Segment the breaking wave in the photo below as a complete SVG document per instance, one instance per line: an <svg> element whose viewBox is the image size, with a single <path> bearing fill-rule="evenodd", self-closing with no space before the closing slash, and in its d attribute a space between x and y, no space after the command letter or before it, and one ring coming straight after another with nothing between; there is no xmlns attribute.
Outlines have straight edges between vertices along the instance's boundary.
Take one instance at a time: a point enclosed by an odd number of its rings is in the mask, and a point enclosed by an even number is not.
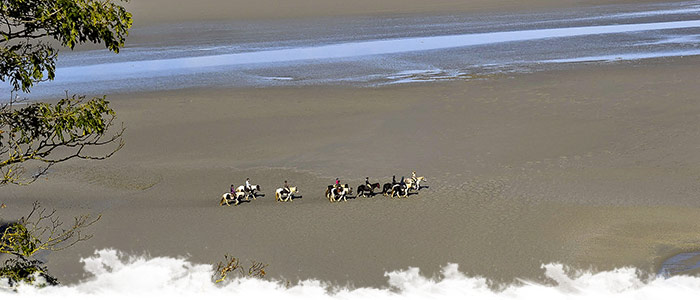
<svg viewBox="0 0 700 300"><path fill-rule="evenodd" d="M502 287L497 290L490 288L488 279L477 277L470 277L460 272L457 264L449 264L443 268L440 275L433 278L421 276L418 267L385 273L388 279L386 288L352 288L336 286L316 280L307 280L294 284L269 279L237 278L218 284L211 281L213 266L205 264L194 264L183 258L128 256L115 250L107 249L96 251L94 256L81 259L89 278L78 284L43 288L36 288L32 286L19 286L16 292L8 289L6 282L0 282L0 298L5 299L52 299L121 298L128 297L132 299L161 298L178 299L208 296L237 297L263 299L412 299L439 298L482 299L643 299L673 298L697 296L700 291L700 278L688 276L641 278L635 268L624 268L598 273L580 271L573 272L560 264L547 264L542 266L553 284L549 285L527 282Z"/></svg>

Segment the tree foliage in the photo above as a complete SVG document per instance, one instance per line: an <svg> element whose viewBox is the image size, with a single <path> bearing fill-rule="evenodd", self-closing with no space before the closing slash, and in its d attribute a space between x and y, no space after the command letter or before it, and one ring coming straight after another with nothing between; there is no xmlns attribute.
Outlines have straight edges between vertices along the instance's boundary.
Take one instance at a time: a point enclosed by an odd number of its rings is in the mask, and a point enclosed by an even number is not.
<svg viewBox="0 0 700 300"><path fill-rule="evenodd" d="M111 134L107 134L115 119L115 112L110 108L104 97L85 102L83 96L74 96L59 100L56 104L38 103L28 105L19 109L10 109L8 105L0 109L0 157L4 157L0 162L0 184L12 183L17 184L29 184L48 171L50 167L56 164L73 158L101 160L110 157L124 145L121 135L125 131L123 127ZM23 164L26 160L40 162L41 166L34 174L26 175ZM109 146L116 143L106 154L95 155L85 154L86 150L92 147Z"/></svg>
<svg viewBox="0 0 700 300"><path fill-rule="evenodd" d="M0 0L0 80L11 84L13 93L18 91L29 92L32 86L38 82L54 79L57 54L56 43L71 48L83 43L103 43L106 48L117 53L124 43L132 22L131 14L122 7L110 0ZM0 185L9 183L22 184L31 183L46 172L53 165L73 158L88 159L102 159L110 157L124 145L121 136L124 128L108 131L114 122L115 114L105 97L94 98L86 101L84 96L67 96L55 104L37 103L19 108L11 103L0 106ZM99 147L114 144L105 154L95 155L88 154L88 148ZM25 163L31 161L41 163L36 172L25 175Z"/></svg>
<svg viewBox="0 0 700 300"><path fill-rule="evenodd" d="M217 265L212 275L212 278L217 284L226 280L228 276L237 271L240 276L254 278L263 278L266 274L265 268L269 265L258 262L253 261L250 267L246 268L240 265L240 260L237 258L226 254L223 261L220 261Z"/></svg>
<svg viewBox="0 0 700 300"><path fill-rule="evenodd" d="M42 38L47 37L56 41L61 45L73 49L76 45L88 42L93 43L104 43L106 48L117 53L124 44L128 31L132 24L132 16L123 7L108 0L0 0L0 34L3 44L0 48L0 80L9 82L15 90L29 91L36 82L55 79L55 63L58 52L54 46Z"/></svg>
<svg viewBox="0 0 700 300"><path fill-rule="evenodd" d="M31 211L19 221L0 225L0 253L11 256L0 269L0 278L8 278L11 286L21 282L33 284L39 278L43 279L43 284L58 284L57 279L49 275L42 262L33 258L36 253L43 250L48 251L61 251L93 236L83 234L83 230L99 220L100 216L93 218L88 215L76 217L70 227L66 228L57 216L55 210L50 211L35 202Z"/></svg>
<svg viewBox="0 0 700 300"><path fill-rule="evenodd" d="M10 183L19 184L29 184L48 171L51 166L70 159L106 159L123 147L122 135L124 128L114 130L115 114L104 96L86 100L84 96L69 95L53 104L45 103L35 103L27 105L17 105L12 97L19 91L28 93L36 83L54 79L59 46L72 49L77 45L85 43L103 43L108 50L118 53L124 42L132 23L132 15L116 2L124 2L129 0L0 0L0 81L11 85L10 102L0 106L0 186ZM49 212L36 203L28 215L18 221L0 224L0 255L10 256L0 268L0 278L8 278L11 285L21 282L47 284L56 284L57 280L48 274L42 262L33 258L38 251L56 251L64 249L89 238L81 232L99 219L84 215L76 218L70 227L65 228L55 215L55 211ZM25 167L31 163L39 164L38 172L25 176ZM0 204L0 208L5 208L5 204Z"/></svg>

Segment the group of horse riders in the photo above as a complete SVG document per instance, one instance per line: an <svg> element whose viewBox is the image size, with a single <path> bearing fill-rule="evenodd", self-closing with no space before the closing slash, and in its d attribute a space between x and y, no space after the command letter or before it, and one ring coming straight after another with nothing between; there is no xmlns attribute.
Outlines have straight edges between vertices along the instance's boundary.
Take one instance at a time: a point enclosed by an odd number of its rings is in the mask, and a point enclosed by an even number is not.
<svg viewBox="0 0 700 300"><path fill-rule="evenodd" d="M392 182L384 184L382 194L393 197L395 196L404 197L408 197L408 190L412 189L419 190L421 181L425 181L424 177L417 177L415 171L413 171L411 177L406 179L402 176L400 181L396 182L396 175L392 176ZM260 186L250 184L250 178L246 178L245 185L237 186L231 185L230 193L226 193L221 197L220 206L225 204L230 206L230 202L234 202L237 206L243 199L247 200L251 196L256 199L256 192L260 192ZM336 178L334 185L329 185L326 191L326 197L332 202L343 200L347 201L346 196L352 193L352 188L347 184L341 185L339 178ZM275 192L275 199L282 202L293 201L293 194L299 191L295 187L291 187L285 179L282 189L278 188ZM380 188L380 183L370 183L369 177L365 177L365 185L358 186L357 195L365 197L375 195L374 188Z"/></svg>
<svg viewBox="0 0 700 300"><path fill-rule="evenodd" d="M421 181L425 181L424 177L418 177L414 170L410 178L406 179L402 176L401 180L397 182L396 179L396 175L392 176L392 182L384 184L382 191L382 194L393 197L395 196L404 197L408 197L408 191L411 189L419 190ZM332 202L343 200L343 201L347 201L346 196L352 193L352 188L350 188L348 184L340 184L339 178L336 178L335 185L329 185L326 191L326 197ZM365 177L365 184L357 187L357 196L367 197L367 196L375 196L374 189L380 188L380 183L370 183L369 177Z"/></svg>
<svg viewBox="0 0 700 300"><path fill-rule="evenodd" d="M230 202L234 202L237 206L243 199L247 200L251 196L256 200L257 192L261 190L259 185L252 185L250 182L250 178L246 178L245 184L240 186L236 187L232 184L230 187L230 193L226 193L221 197L220 206L225 204L230 206Z"/></svg>

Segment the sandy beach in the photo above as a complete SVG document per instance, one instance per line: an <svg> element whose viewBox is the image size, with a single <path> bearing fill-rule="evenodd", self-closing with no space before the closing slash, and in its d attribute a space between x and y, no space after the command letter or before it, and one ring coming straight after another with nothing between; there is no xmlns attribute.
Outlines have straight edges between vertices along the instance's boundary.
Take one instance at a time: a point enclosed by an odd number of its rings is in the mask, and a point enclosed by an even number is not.
<svg viewBox="0 0 700 300"><path fill-rule="evenodd" d="M416 266L429 273L450 262L459 263L464 272L505 281L540 278L542 263L561 262L573 267L603 269L630 265L652 272L664 258L684 250L695 249L700 220L696 194L700 186L697 111L698 58L689 58L576 67L572 70L461 82L376 88L296 88L229 90L191 90L112 96L114 106L126 128L126 146L112 159L101 162L74 162L56 167L47 179L28 187L7 187L7 211L23 213L34 199L58 209L63 217L88 212L103 214L102 220L92 228L96 237L69 250L49 255L49 267L65 282L81 278L79 259L98 249L110 247L136 254L188 256L194 261L215 263L227 253L270 264L269 275L293 280L313 277L361 286L384 284L383 271ZM393 174L408 176L413 169L428 179L428 187L404 200L378 197L352 199L345 203L328 203L322 192L336 177L357 187L367 175L374 181L388 182ZM265 197L234 207L218 207L219 196L232 184L242 184L246 177L261 185ZM302 197L291 203L275 203L272 191L285 180L300 188Z"/></svg>
<svg viewBox="0 0 700 300"><path fill-rule="evenodd" d="M699 56L620 62L579 64L560 70L519 74L496 74L468 80L378 87L322 86L250 88L197 88L169 91L116 94L107 96L125 128L125 148L106 161L71 161L52 168L49 175L28 187L3 186L3 216L21 216L38 200L67 219L83 213L102 214L102 219L89 229L95 237L64 251L47 254L48 268L63 282L75 282L85 277L78 259L92 254L96 249L113 248L132 254L190 257L191 261L216 264L226 254L269 264L267 276L289 280L313 278L358 286L377 286L386 284L385 272L414 266L429 276L448 263L458 263L464 272L502 282L543 279L542 263L560 262L576 269L606 270L630 265L653 274L666 257L700 248L697 232L700 228L700 147ZM378 196L331 204L322 194L336 177L355 188L368 176L372 182L390 183L392 175L409 176L413 170L427 179L426 188L405 199ZM438 13L463 5L451 0L428 8L419 1L391 11L395 0L357 4L348 9L336 5L320 6L312 15L391 13ZM242 185L247 177L262 187L263 197L234 207L217 205L231 184ZM149 10L155 3L130 2L136 17L153 13L152 22L181 18L177 9L163 16ZM275 203L274 192L286 180L299 188L301 197L289 203ZM472 9L526 9L510 2L475 1ZM263 3L239 13L253 18L278 17ZM288 11L290 17L309 17L303 5ZM204 8L195 18L220 18ZM535 1L533 5L553 5L554 1ZM565 1L571 8L582 3ZM599 1L584 5L616 3Z"/></svg>

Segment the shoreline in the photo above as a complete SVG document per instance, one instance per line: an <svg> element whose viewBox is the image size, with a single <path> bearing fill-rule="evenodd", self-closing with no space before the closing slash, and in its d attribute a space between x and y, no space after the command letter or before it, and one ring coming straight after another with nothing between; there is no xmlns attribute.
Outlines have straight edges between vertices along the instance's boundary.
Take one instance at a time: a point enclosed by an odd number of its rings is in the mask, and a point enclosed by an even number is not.
<svg viewBox="0 0 700 300"><path fill-rule="evenodd" d="M681 56L698 53L693 44L692 32L697 31L695 16L700 7L687 2L673 4L633 5L614 7L593 7L572 12L554 12L538 14L493 15L493 19L481 16L406 18L379 19L375 18L316 21L309 20L256 22L234 21L229 24L204 23L191 27L183 25L168 29L134 30L134 47L125 47L119 56L96 52L65 54L56 72L58 80L35 87L31 97L45 97L60 89L82 94L97 94L133 91L164 90L205 86L223 87L314 86L341 84L356 86L372 86L414 81L458 80L487 77L497 73L528 73L569 67L559 65L566 62L584 60L614 61L662 56ZM522 49L517 57L511 54L513 47ZM579 47L579 43L590 43L596 47Z"/></svg>

